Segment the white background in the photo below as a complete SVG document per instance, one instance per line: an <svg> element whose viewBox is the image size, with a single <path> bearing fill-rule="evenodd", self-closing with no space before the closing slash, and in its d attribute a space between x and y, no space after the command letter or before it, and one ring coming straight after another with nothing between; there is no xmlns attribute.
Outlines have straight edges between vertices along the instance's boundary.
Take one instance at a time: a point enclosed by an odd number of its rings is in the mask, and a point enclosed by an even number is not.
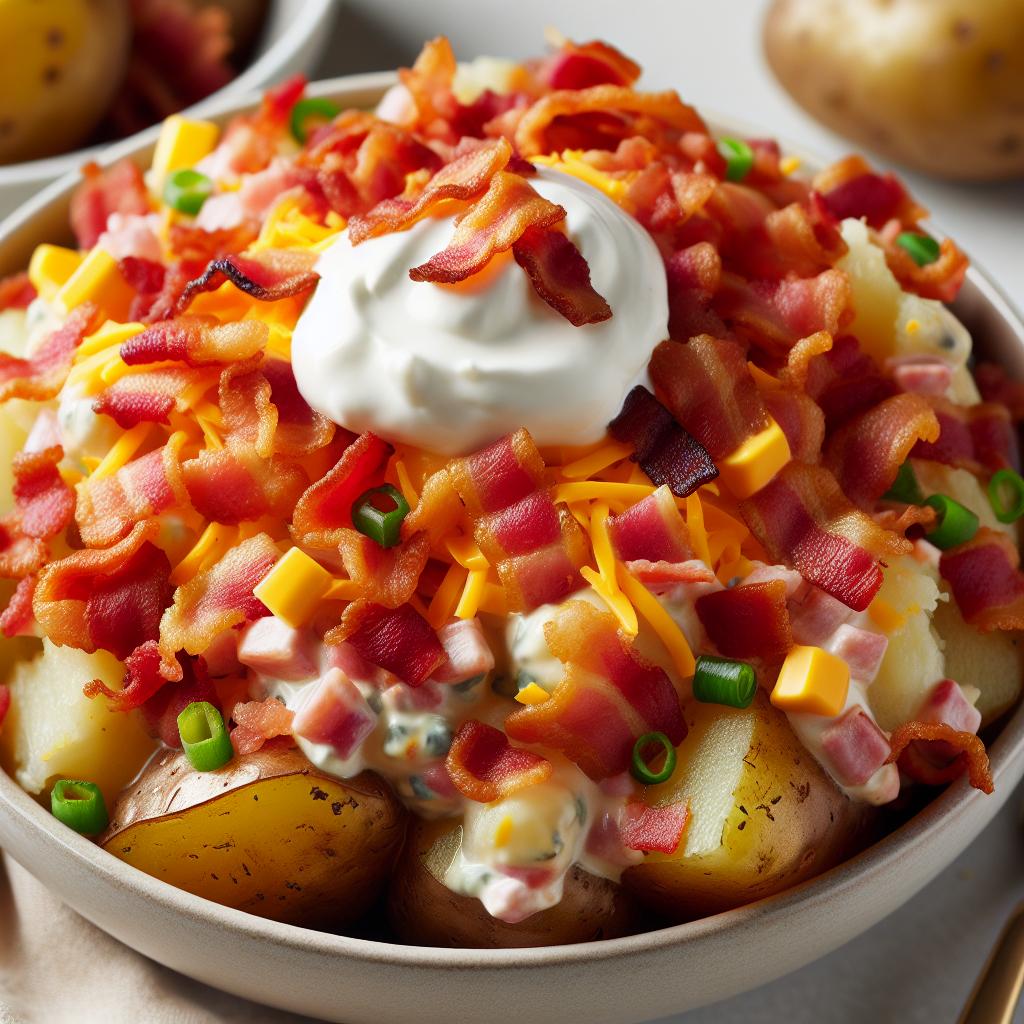
<svg viewBox="0 0 1024 1024"><path fill-rule="evenodd" d="M760 54L760 18L767 4L761 0L634 0L576 2L572 0L348 0L320 69L323 76L394 67L412 60L424 38L446 33L462 60L484 53L522 57L540 52L545 27L552 24L572 39L608 38L645 67L644 83L653 88L673 87L700 109L750 121L769 133L827 157L841 155L849 147L806 116L775 83ZM954 1021L1005 918L1024 894L1024 831L1019 794L1013 796L999 818L947 872L887 920L848 946L799 972L726 1003L664 1021L659 1024L767 1024L773 1022L941 1024ZM932 209L935 218L1008 293L1018 305L1024 305L1024 183L993 186L955 186L906 175L916 197Z"/></svg>

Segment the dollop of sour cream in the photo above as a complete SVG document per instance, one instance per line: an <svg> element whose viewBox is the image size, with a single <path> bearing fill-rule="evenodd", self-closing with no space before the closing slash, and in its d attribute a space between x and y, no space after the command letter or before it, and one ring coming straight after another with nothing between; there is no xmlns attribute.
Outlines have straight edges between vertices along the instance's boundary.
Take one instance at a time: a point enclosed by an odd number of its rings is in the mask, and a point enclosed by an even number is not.
<svg viewBox="0 0 1024 1024"><path fill-rule="evenodd" d="M404 232L388 234L353 247L345 233L322 254L316 267L322 279L293 331L292 360L300 392L313 408L349 430L365 431L447 455L467 454L524 425L538 444L586 444L600 440L631 386L645 381L651 350L667 336L668 307L666 277L659 251L645 230L598 189L564 173L541 168L532 184L541 195L567 209L566 230L589 264L592 284L609 303L614 316L601 323L576 328L537 297L528 278L508 252L498 256L480 273L456 286L411 281L407 272L447 246L454 230L453 217L426 218Z"/></svg>

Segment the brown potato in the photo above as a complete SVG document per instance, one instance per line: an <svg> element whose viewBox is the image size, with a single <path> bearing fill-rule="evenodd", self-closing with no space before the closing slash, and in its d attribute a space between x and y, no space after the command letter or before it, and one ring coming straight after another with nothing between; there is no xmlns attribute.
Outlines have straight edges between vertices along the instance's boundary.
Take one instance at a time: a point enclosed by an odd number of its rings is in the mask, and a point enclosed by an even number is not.
<svg viewBox="0 0 1024 1024"><path fill-rule="evenodd" d="M131 18L126 0L47 0L46 4L27 0L6 0L0 6L0 164L30 160L72 150L85 141L109 107L125 74L131 33Z"/></svg>
<svg viewBox="0 0 1024 1024"><path fill-rule="evenodd" d="M1024 175L1024 4L1016 0L817 0L773 0L763 28L767 60L784 87L810 114L856 143L913 168L945 178L968 180L1002 179Z"/></svg>
<svg viewBox="0 0 1024 1024"><path fill-rule="evenodd" d="M657 912L676 920L689 920L716 913L771 895L829 868L854 851L864 812L845 797L795 737L785 717L760 694L750 709L736 710L713 704L695 704L687 707L688 735L678 750L678 766L671 781L648 789L645 799L654 804L690 800L691 820L679 850L673 854L649 854L644 863L626 870L622 884Z"/></svg>
<svg viewBox="0 0 1024 1024"><path fill-rule="evenodd" d="M513 925L492 918L477 899L452 892L440 880L461 844L461 825L450 820L435 822L418 820L410 828L407 843L397 869L388 899L389 918L397 936L403 942L419 945L474 948L508 948L545 946L617 937L638 930L639 922L634 904L618 885L574 866L566 879L562 902Z"/></svg>
<svg viewBox="0 0 1024 1024"><path fill-rule="evenodd" d="M182 752L166 750L156 755L112 809L110 826L98 841L111 854L156 877L215 902L288 923L336 930L358 921L383 890L402 843L406 814L386 784L371 772L343 781L318 771L298 750L269 749L235 759L217 772L195 772Z"/></svg>

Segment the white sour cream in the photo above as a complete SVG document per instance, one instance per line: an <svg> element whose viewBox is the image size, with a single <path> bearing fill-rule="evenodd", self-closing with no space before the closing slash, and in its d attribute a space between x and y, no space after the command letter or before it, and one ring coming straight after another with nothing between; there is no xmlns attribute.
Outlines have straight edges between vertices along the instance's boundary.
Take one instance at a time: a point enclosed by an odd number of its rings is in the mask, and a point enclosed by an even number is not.
<svg viewBox="0 0 1024 1024"><path fill-rule="evenodd" d="M353 248L344 232L321 256L317 266L321 279L293 334L292 360L300 391L311 406L340 425L450 455L467 453L525 425L539 444L585 444L600 440L631 386L645 380L651 350L667 336L667 286L661 256L646 231L599 190L564 173L542 169L532 182L539 193L567 209L567 231L588 262L593 286L608 301L614 316L601 323L576 328L537 297L525 273L506 252L479 274L456 287L411 281L407 272L447 246L454 230L452 217L424 219L408 231L381 236Z"/></svg>

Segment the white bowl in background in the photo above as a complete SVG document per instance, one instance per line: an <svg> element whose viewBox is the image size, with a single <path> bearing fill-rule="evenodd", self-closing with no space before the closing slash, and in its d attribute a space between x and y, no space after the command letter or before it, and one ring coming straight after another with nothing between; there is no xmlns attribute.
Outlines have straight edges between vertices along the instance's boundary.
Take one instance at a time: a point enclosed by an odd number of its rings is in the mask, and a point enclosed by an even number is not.
<svg viewBox="0 0 1024 1024"><path fill-rule="evenodd" d="M235 101L297 72L308 72L314 67L329 39L337 0L270 0L265 20L253 49L253 55L239 75L221 89L183 111L190 116L200 117L230 101ZM105 152L111 144L106 143L41 159L0 166L0 217L13 210L51 182ZM141 145L153 142L158 129L157 125L130 136L125 140Z"/></svg>
<svg viewBox="0 0 1024 1024"><path fill-rule="evenodd" d="M816 878L777 895L703 920L622 938L585 944L516 950L471 950L420 948L331 935L263 919L210 902L139 872L65 827L0 770L0 846L84 917L140 953L191 977L246 998L294 1012L349 1024L545 1024L628 1024L694 1008L752 989L829 953L893 912L953 861L996 814L1024 775L1024 707L1016 708L990 747L995 793L987 797L959 779L908 822L864 852ZM972 266L954 309L973 332L979 349L1024 380L1024 322L985 274ZM74 173L53 184L0 224L0 276L23 267L37 242L66 240L69 197L78 180ZM329 96L345 107L370 107L395 79L389 72L317 82L309 92ZM147 166L154 135L120 142L99 159L104 165L126 155ZM221 122L256 102L252 98L206 111ZM711 125L727 134L743 134L743 125L712 116Z"/></svg>

